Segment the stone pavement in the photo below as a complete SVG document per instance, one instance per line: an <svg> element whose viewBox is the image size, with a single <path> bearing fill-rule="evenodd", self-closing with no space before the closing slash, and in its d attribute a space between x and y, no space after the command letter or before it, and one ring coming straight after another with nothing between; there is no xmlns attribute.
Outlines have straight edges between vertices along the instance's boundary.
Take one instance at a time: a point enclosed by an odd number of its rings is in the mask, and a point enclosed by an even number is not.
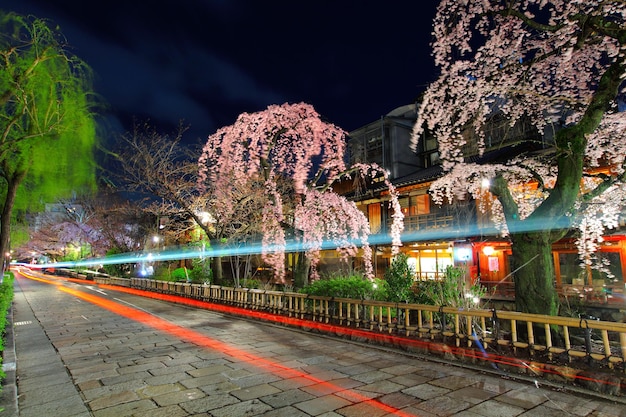
<svg viewBox="0 0 626 417"><path fill-rule="evenodd" d="M569 392L548 386L430 361L391 351L227 316L215 313L108 291L97 294L97 288L80 290L101 296L123 308L134 307L138 317L146 311L153 312L156 322L169 322L173 328L160 330L153 323L133 320L45 283L16 278L13 313L17 384L17 396L14 409L6 402L0 416L42 417L199 416L385 416L389 415L416 416L626 416L626 403ZM177 328L186 338L178 338L170 331Z"/></svg>

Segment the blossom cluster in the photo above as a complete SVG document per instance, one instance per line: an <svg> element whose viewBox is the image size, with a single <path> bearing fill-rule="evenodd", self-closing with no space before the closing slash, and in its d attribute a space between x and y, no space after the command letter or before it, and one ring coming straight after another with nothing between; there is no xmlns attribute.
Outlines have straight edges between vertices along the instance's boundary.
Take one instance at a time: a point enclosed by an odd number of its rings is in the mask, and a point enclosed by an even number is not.
<svg viewBox="0 0 626 417"><path fill-rule="evenodd" d="M244 189L252 180L264 184L265 190L261 226L264 261L273 268L276 278L283 281L285 274L285 253L288 231L307 253L312 265L312 277L316 279L320 251L325 243L330 242L339 249L343 257L355 256L360 247L363 255L365 275L373 279L372 252L367 240L370 233L367 217L353 203L333 192L330 184L352 171L364 175L383 175L392 196L391 202L395 214L392 227L393 245L396 250L401 244L400 237L403 225L402 216L396 192L385 171L376 166L361 165L347 169L344 161L346 132L322 119L312 106L304 103L292 104L286 103L282 105L272 105L262 112L241 114L234 124L220 129L208 138L199 161L199 189L211 188L220 201L220 205L236 210L238 202L231 190ZM287 187L278 186L287 183Z"/></svg>
<svg viewBox="0 0 626 417"><path fill-rule="evenodd" d="M543 221L547 229L563 215L580 225L579 247L582 259L589 260L601 241L602 231L613 224L626 199L623 184L626 150L626 118L622 109L626 72L626 3L622 1L574 0L521 0L506 2L495 0L442 0L438 8L433 27L433 56L441 74L422 96L413 135L413 148L426 132L436 136L445 176L434 182L430 190L436 202L450 201L468 196L480 199L480 209L491 211L495 223L506 233L508 224L528 219L536 223ZM545 140L534 151L496 164L482 165L471 163L464 149L477 149L480 156L487 150L486 133L495 116L512 127L527 124ZM583 205L586 195L598 194L603 204ZM507 190L493 186L495 178L507 184ZM519 138L520 142L535 140L536 136ZM488 191L498 200L483 198ZM584 175L596 176L593 180L586 180ZM612 193L611 199L600 194Z"/></svg>

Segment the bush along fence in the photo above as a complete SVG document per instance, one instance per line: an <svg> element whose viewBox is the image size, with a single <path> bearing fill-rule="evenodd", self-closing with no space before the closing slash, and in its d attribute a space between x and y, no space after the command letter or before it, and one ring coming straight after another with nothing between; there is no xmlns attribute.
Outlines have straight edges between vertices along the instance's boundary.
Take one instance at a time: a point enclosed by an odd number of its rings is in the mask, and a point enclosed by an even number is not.
<svg viewBox="0 0 626 417"><path fill-rule="evenodd" d="M5 374L2 366L5 343L5 332L7 324L9 324L8 317L8 313L12 303L13 297L13 275L7 272L0 283L0 382L4 381ZM0 391L2 390L2 386L0 383Z"/></svg>
<svg viewBox="0 0 626 417"><path fill-rule="evenodd" d="M626 323L621 323L556 316L547 316L507 311L451 307L317 296L298 293L179 282L170 282L139 278L93 277L98 284L114 285L234 307L246 311L256 311L293 319L276 321L354 339L363 342L384 344L413 353L497 369L500 372L545 378L553 382L576 385L589 390L619 397L626 393ZM318 324L302 326L303 322Z"/></svg>

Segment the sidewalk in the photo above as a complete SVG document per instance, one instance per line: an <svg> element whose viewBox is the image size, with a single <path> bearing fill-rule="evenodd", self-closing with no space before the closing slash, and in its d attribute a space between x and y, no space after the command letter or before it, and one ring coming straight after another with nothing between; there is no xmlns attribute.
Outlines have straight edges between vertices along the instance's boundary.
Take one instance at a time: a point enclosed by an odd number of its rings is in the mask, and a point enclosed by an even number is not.
<svg viewBox="0 0 626 417"><path fill-rule="evenodd" d="M13 317L13 308L11 307L7 314L8 323L5 329L5 344L3 354L3 361L2 368L5 376L0 394L0 407L2 407L2 412L0 412L0 416L4 416L13 417L18 415L17 390L16 377L16 364L15 343L13 331L14 320Z"/></svg>
<svg viewBox="0 0 626 417"><path fill-rule="evenodd" d="M440 416L488 417L519 416L563 417L567 416L612 417L626 416L626 403L586 396L477 371L433 362L367 346L229 317L206 311L161 304L130 297L124 301L157 311L172 323L184 322L186 327L213 340L247 352L245 358L199 344L186 342L80 300L58 290L52 285L16 279L13 320L18 388L14 408L3 400L4 411L0 417L71 417L75 416L118 417L130 416L149 417L207 416L230 417L263 415L268 417L409 416L431 417ZM370 397L389 408L374 407L367 402ZM269 362L261 367L246 357ZM119 303L121 294L110 293L109 297Z"/></svg>
<svg viewBox="0 0 626 417"><path fill-rule="evenodd" d="M7 335L7 343L4 360L13 357L14 363L8 362L4 364L11 368L7 374L2 394L2 405L5 409L0 415L2 417L55 417L92 416L68 373L67 369L39 322L16 280L14 290L14 300L12 309L12 318Z"/></svg>

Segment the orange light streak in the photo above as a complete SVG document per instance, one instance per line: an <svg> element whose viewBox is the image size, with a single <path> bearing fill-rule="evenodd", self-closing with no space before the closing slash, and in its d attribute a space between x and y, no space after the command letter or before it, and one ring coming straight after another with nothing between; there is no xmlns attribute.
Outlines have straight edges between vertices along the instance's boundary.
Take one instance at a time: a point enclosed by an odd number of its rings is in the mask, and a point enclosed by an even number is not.
<svg viewBox="0 0 626 417"><path fill-rule="evenodd" d="M269 313L193 299L185 297L111 285L101 284L100 288L112 290L169 302L178 303L197 308L206 309L232 315L247 317L294 327L315 330L328 334L338 334L366 339L382 345L410 347L429 352L449 352L455 355L492 363L496 365L504 365L524 369L529 369L529 365L523 360L507 356L490 353L485 354L479 351L413 339L396 335L376 333L371 331L311 321ZM592 381L599 384L610 386L620 386L622 383L609 380L603 380L583 375L574 375L575 380ZM540 372L544 374L560 375L558 367L548 364L542 364Z"/></svg>
<svg viewBox="0 0 626 417"><path fill-rule="evenodd" d="M490 352L486 355L479 351L413 339L395 335L377 333L356 328L352 328L300 319L269 313L193 299L180 296L160 293L113 285L99 284L99 288L165 301L242 317L246 317L285 325L300 328L315 330L328 334L337 334L366 339L382 345L410 347L419 349L428 352L448 352L455 355L492 363L496 365L504 365L524 369L530 369L529 364L523 360L503 355L498 355ZM606 379L598 379L583 375L574 375L574 379L583 381L592 381L599 384L610 386L621 386L621 383ZM544 374L560 375L558 367L548 364L541 364L539 371ZM92 284L92 281L63 278L60 279Z"/></svg>
<svg viewBox="0 0 626 417"><path fill-rule="evenodd" d="M60 282L30 275L23 272L19 274L30 279L49 284L56 285L58 289L71 295L126 318L139 322L154 329L194 344L221 352L237 360L243 361L253 366L273 373L285 379L296 378L305 378L323 387L322 392L341 392L343 397L357 403L366 403L371 406L392 414L403 417L415 416L398 409L350 390L320 379L313 376L227 344L192 330L180 326L141 310L91 294L63 286ZM137 290L124 289L126 293L136 294ZM104 285L100 288L108 288L116 291L120 289ZM194 302L187 305L194 305Z"/></svg>

